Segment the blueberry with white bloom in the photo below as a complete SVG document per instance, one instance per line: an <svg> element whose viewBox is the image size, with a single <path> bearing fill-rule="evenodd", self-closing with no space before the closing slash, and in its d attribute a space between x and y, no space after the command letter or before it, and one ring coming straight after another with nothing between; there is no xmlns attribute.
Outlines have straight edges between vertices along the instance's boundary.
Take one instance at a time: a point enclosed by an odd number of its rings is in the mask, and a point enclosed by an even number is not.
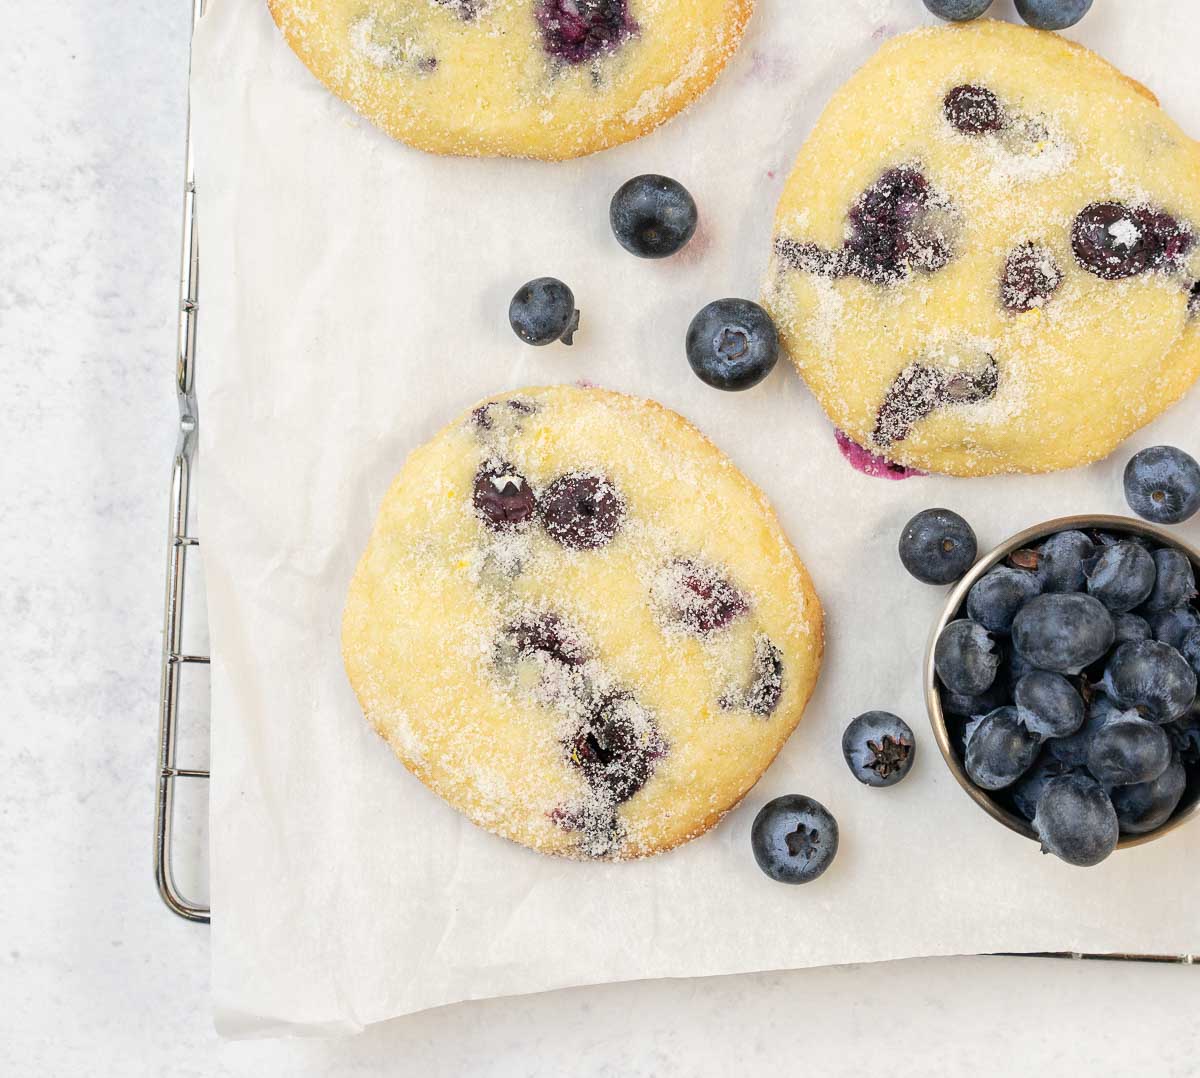
<svg viewBox="0 0 1200 1078"><path fill-rule="evenodd" d="M1123 613L1115 616L1113 620L1115 629L1114 647L1129 641L1151 639L1153 635L1149 624L1144 618L1132 613Z"/></svg>
<svg viewBox="0 0 1200 1078"><path fill-rule="evenodd" d="M1164 824L1173 815L1185 792L1187 784L1187 771L1177 759L1172 762L1162 774L1151 781L1118 787L1112 791L1112 803L1117 814L1121 832L1129 834L1143 834L1155 830Z"/></svg>
<svg viewBox="0 0 1200 1078"><path fill-rule="evenodd" d="M1041 744L1040 738L1027 727L1024 712L1016 706L1000 708L971 722L966 729L964 766L972 782L981 789L993 791L1011 786L1027 772L1037 759Z"/></svg>
<svg viewBox="0 0 1200 1078"><path fill-rule="evenodd" d="M1128 463L1124 475L1124 489L1127 502L1138 515L1152 522L1163 524L1179 524L1191 518L1200 508L1200 464L1188 453L1173 446L1156 446L1139 451Z"/></svg>
<svg viewBox="0 0 1200 1078"><path fill-rule="evenodd" d="M934 657L935 670L942 682L951 692L963 695L976 695L986 692L994 683L1000 662L1000 656L991 635L980 625L966 618L949 623L941 633L935 646Z"/></svg>
<svg viewBox="0 0 1200 1078"><path fill-rule="evenodd" d="M1156 571L1154 558L1140 545L1124 541L1105 548L1095 561L1087 566L1087 591L1101 602L1114 614L1130 612L1147 600L1155 587Z"/></svg>
<svg viewBox="0 0 1200 1078"><path fill-rule="evenodd" d="M1069 737L1082 727L1085 717L1084 700L1074 686L1062 675L1047 671L1035 670L1028 673L1017 682L1014 691L1014 703L1027 713L1025 717L1026 725L1043 739Z"/></svg>
<svg viewBox="0 0 1200 1078"><path fill-rule="evenodd" d="M1143 605L1145 612L1163 612L1189 602L1197 595L1194 568L1190 559L1180 550L1164 547L1153 552L1156 575L1155 585Z"/></svg>
<svg viewBox="0 0 1200 1078"><path fill-rule="evenodd" d="M940 18L949 21L968 21L981 17L991 5L992 0L924 0L925 6L931 13Z"/></svg>
<svg viewBox="0 0 1200 1078"><path fill-rule="evenodd" d="M1090 10L1093 0L1015 0L1018 13L1027 24L1036 29L1057 31L1076 25Z"/></svg>
<svg viewBox="0 0 1200 1078"><path fill-rule="evenodd" d="M1158 641L1136 641L1122 644L1109 659L1102 682L1105 692L1122 707L1137 710L1153 723L1167 723L1179 719L1190 710L1197 697L1197 675L1185 657L1176 649Z"/></svg>
<svg viewBox="0 0 1200 1078"><path fill-rule="evenodd" d="M1152 781L1160 776L1170 764L1172 755L1171 739L1161 727L1143 719L1134 711L1108 722L1095 736L1088 752L1087 767L1093 776L1105 786L1129 785Z"/></svg>
<svg viewBox="0 0 1200 1078"><path fill-rule="evenodd" d="M1043 852L1051 853L1070 864L1081 867L1089 867L1100 863L1115 850L1119 839L1119 821L1109 796L1094 779L1080 774L1070 774L1049 779L1038 800L1033 827L1041 839Z"/></svg>
<svg viewBox="0 0 1200 1078"><path fill-rule="evenodd" d="M1145 617L1156 640L1177 648L1191 631L1200 629L1200 616L1194 607L1185 604L1162 612L1145 613Z"/></svg>
<svg viewBox="0 0 1200 1078"><path fill-rule="evenodd" d="M907 523L900 536L898 547L900 559L906 570L921 582L936 585L950 584L962 578L974 562L977 552L977 540L974 531L964 518L950 510L941 508L931 508L918 513Z"/></svg>
<svg viewBox="0 0 1200 1078"><path fill-rule="evenodd" d="M1022 608L1014 620L1012 630L1014 648L1038 668L1069 674L1077 674L1105 655L1112 645L1116 630L1110 612L1093 596L1075 593L1039 595Z"/></svg>
<svg viewBox="0 0 1200 1078"><path fill-rule="evenodd" d="M1014 617L1024 604L1042 592L1042 585L1036 573L1006 566L997 566L975 582L968 593L967 610L969 617L978 622L990 631L998 633L1008 633L1011 629Z"/></svg>
<svg viewBox="0 0 1200 1078"><path fill-rule="evenodd" d="M1046 540L1038 552L1039 557L1037 570L1045 592L1052 593L1081 591L1086 585L1085 563L1096 555L1096 544L1085 534L1075 529L1057 533Z"/></svg>

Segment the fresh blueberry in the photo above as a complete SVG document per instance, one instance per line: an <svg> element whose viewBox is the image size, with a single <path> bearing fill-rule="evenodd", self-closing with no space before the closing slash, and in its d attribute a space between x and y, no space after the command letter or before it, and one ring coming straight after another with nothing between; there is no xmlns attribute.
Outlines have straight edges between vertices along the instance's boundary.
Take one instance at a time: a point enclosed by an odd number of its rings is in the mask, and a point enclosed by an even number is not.
<svg viewBox="0 0 1200 1078"><path fill-rule="evenodd" d="M1147 613L1145 617L1155 639L1176 648L1180 647L1183 641L1190 632L1200 627L1200 617L1195 608L1189 605L1182 605L1167 611Z"/></svg>
<svg viewBox="0 0 1200 1078"><path fill-rule="evenodd" d="M1185 765L1190 768L1200 766L1200 704L1197 704L1187 715L1173 723L1166 724L1164 728L1172 740L1173 746Z"/></svg>
<svg viewBox="0 0 1200 1078"><path fill-rule="evenodd" d="M915 758L915 738L909 725L894 714L881 711L871 711L855 718L845 730L842 739L842 752L852 774L863 784L874 787L892 786L907 777Z"/></svg>
<svg viewBox="0 0 1200 1078"><path fill-rule="evenodd" d="M1025 313L1044 306L1061 285L1064 275L1050 249L1038 244L1026 243L1014 249L1008 256L1001 281L1001 300L1005 308L1015 313Z"/></svg>
<svg viewBox="0 0 1200 1078"><path fill-rule="evenodd" d="M1200 630L1192 630L1184 636L1178 649L1180 653L1187 661L1194 671L1200 676Z"/></svg>
<svg viewBox="0 0 1200 1078"><path fill-rule="evenodd" d="M580 769L589 785L606 800L614 804L629 800L649 781L657 763L666 753L668 747L658 732L651 715L627 693L614 693L602 698L592 714L578 728L565 746L569 761Z"/></svg>
<svg viewBox="0 0 1200 1078"><path fill-rule="evenodd" d="M1200 464L1189 454L1173 446L1157 446L1141 450L1129 461L1124 474L1124 492L1129 506L1144 519L1161 524L1179 524L1191 518L1200 508Z"/></svg>
<svg viewBox="0 0 1200 1078"><path fill-rule="evenodd" d="M1004 111L996 95L984 87L968 84L953 87L946 95L943 102L943 110L946 120L961 133L973 136L999 131L1005 124Z"/></svg>
<svg viewBox="0 0 1200 1078"><path fill-rule="evenodd" d="M1099 601L1090 595L1068 593L1040 595L1029 601L1018 613L1013 623L1012 634L1015 649L1038 668L1068 674L1077 674L1107 653L1111 647L1115 636L1115 627L1110 613Z"/></svg>
<svg viewBox="0 0 1200 1078"><path fill-rule="evenodd" d="M1092 741L1099 732L1109 722L1124 714L1121 708L1105 695L1099 694L1092 697L1087 707L1087 714L1084 724L1078 732L1068 737L1051 739L1046 744L1047 753L1068 768L1081 768L1085 766Z"/></svg>
<svg viewBox="0 0 1200 1078"><path fill-rule="evenodd" d="M1150 639L1153 635L1149 624L1144 618L1128 612L1114 616L1114 625L1115 629L1114 646L1130 641Z"/></svg>
<svg viewBox="0 0 1200 1078"><path fill-rule="evenodd" d="M1087 592L1102 602L1114 614L1129 612L1144 602L1153 590L1156 577L1155 560L1144 548L1132 542L1121 542L1105 548L1098 558L1087 566Z"/></svg>
<svg viewBox="0 0 1200 1078"><path fill-rule="evenodd" d="M1165 611L1189 602L1197 595L1194 567L1189 557L1181 551L1173 548L1160 548L1153 553L1156 575L1155 585L1143 606L1144 610L1152 613Z"/></svg>
<svg viewBox="0 0 1200 1078"><path fill-rule="evenodd" d="M1070 769L1050 754L1044 752L1029 770L1010 788L1009 793L1012 803L1018 813L1028 821L1032 822L1036 814L1037 803L1046 784L1051 779L1067 773Z"/></svg>
<svg viewBox="0 0 1200 1078"><path fill-rule="evenodd" d="M1000 566L991 570L974 584L968 593L967 610L969 617L994 633L1008 633L1018 612L1027 602L1041 593L1042 587L1040 580L1034 573L1005 566Z"/></svg>
<svg viewBox="0 0 1200 1078"><path fill-rule="evenodd" d="M1092 5L1092 0L1016 0L1018 14L1029 25L1040 30L1061 30L1075 25L1086 15Z"/></svg>
<svg viewBox="0 0 1200 1078"><path fill-rule="evenodd" d="M510 304L509 313L510 325L519 338L527 344L543 346L559 341L570 346L579 324L580 312L576 309L574 295L569 287L555 278L546 277L529 281L517 291Z"/></svg>
<svg viewBox="0 0 1200 1078"><path fill-rule="evenodd" d="M1085 708L1083 699L1073 685L1062 675L1046 671L1035 670L1022 677L1015 686L1013 702L1027 713L1024 717L1025 724L1043 739L1067 737L1077 732L1084 724Z"/></svg>
<svg viewBox="0 0 1200 1078"><path fill-rule="evenodd" d="M552 538L569 549L582 550L601 548L611 542L622 526L625 515L625 501L611 482L602 476L585 473L570 473L556 479L542 494L538 506L543 524Z"/></svg>
<svg viewBox="0 0 1200 1078"><path fill-rule="evenodd" d="M751 845L756 862L766 875L780 883L801 884L813 881L826 871L836 856L839 838L837 822L827 809L814 799L801 795L785 795L768 802L758 813L751 828Z"/></svg>
<svg viewBox="0 0 1200 1078"><path fill-rule="evenodd" d="M709 304L696 315L687 330L686 349L688 361L696 375L707 384L717 389L736 391L748 389L765 379L776 365L779 352L778 333L767 312L755 302L739 299L722 299Z"/></svg>
<svg viewBox="0 0 1200 1078"><path fill-rule="evenodd" d="M1085 775L1069 774L1050 779L1046 784L1038 800L1033 827L1041 839L1043 853L1051 853L1070 864L1081 867L1089 867L1100 863L1115 850L1119 839L1119 823L1110 798L1101 786Z"/></svg>
<svg viewBox="0 0 1200 1078"><path fill-rule="evenodd" d="M1004 691L998 680L993 686L981 694L967 695L956 694L944 689L941 690L941 701L944 714L951 716L970 719L978 717L1005 705L1009 700L1009 694Z"/></svg>
<svg viewBox="0 0 1200 1078"><path fill-rule="evenodd" d="M1000 790L1010 786L1029 770L1037 758L1041 747L1041 739L1027 727L1023 710L1008 705L972 721L967 727L964 766L972 782L979 788L990 791Z"/></svg>
<svg viewBox="0 0 1200 1078"><path fill-rule="evenodd" d="M1057 533L1046 540L1039 552L1038 571L1045 593L1080 592L1086 586L1085 562L1096 555L1096 547L1091 538L1079 531L1072 530Z"/></svg>
<svg viewBox="0 0 1200 1078"><path fill-rule="evenodd" d="M1158 641L1136 641L1123 644L1110 656L1102 683L1105 692L1122 707L1135 709L1154 723L1168 723L1183 717L1195 702L1197 694L1197 674L1178 650Z"/></svg>
<svg viewBox="0 0 1200 1078"><path fill-rule="evenodd" d="M1003 667L1008 675L1009 696L1011 696L1016 684L1021 678L1038 669L1035 665L1014 649L1009 640L1009 645L1005 651L1003 659Z"/></svg>
<svg viewBox="0 0 1200 1078"><path fill-rule="evenodd" d="M1000 660L993 638L984 627L970 620L963 619L949 623L941 633L935 646L935 669L942 682L951 692L966 696L985 693L994 683Z"/></svg>
<svg viewBox="0 0 1200 1078"><path fill-rule="evenodd" d="M936 585L950 584L960 579L973 564L977 554L977 538L970 525L959 515L947 509L934 508L921 511L907 523L901 534L899 542L899 556L906 570L921 582Z"/></svg>
<svg viewBox="0 0 1200 1078"><path fill-rule="evenodd" d="M675 254L691 240L698 225L699 217L696 203L686 188L673 179L661 175L647 174L630 179L620 187L610 202L610 224L615 237L624 249L635 256L648 259L661 259Z"/></svg>
<svg viewBox="0 0 1200 1078"><path fill-rule="evenodd" d="M626 0L538 0L534 15L542 33L544 48L551 57L566 64L575 65L591 62L604 54L612 52L637 30L637 25L628 12Z"/></svg>
<svg viewBox="0 0 1200 1078"><path fill-rule="evenodd" d="M533 491L523 476L505 463L492 462L482 466L477 473L473 485L473 506L477 514L491 530L502 531L518 527L526 522L534 515L535 501Z"/></svg>
<svg viewBox="0 0 1200 1078"><path fill-rule="evenodd" d="M1096 779L1106 786L1130 785L1151 781L1161 775L1171 762L1172 748L1171 740L1162 728L1130 712L1107 723L1095 736L1088 751L1087 768Z"/></svg>
<svg viewBox="0 0 1200 1078"><path fill-rule="evenodd" d="M978 18L984 14L991 5L992 0L924 0L925 5L930 12L939 18L949 21L967 21Z"/></svg>
<svg viewBox="0 0 1200 1078"><path fill-rule="evenodd" d="M1122 833L1130 834L1143 834L1153 831L1167 822L1178 806L1185 792L1187 783L1187 772L1179 761L1174 761L1153 781L1119 787L1113 790L1111 796Z"/></svg>
<svg viewBox="0 0 1200 1078"><path fill-rule="evenodd" d="M1100 530L1093 531L1093 537L1099 549L1103 549L1123 542L1138 545L1151 554L1158 548L1151 538L1145 535L1131 532L1115 532Z"/></svg>

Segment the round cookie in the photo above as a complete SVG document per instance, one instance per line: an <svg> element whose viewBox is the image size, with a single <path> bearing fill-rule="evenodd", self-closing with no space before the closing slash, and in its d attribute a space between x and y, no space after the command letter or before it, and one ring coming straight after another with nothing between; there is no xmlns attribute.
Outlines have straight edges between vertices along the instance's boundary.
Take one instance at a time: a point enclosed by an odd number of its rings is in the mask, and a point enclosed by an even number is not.
<svg viewBox="0 0 1200 1078"><path fill-rule="evenodd" d="M823 647L822 611L810 580L764 496L696 428L658 404L594 388L555 386L502 395L480 404L411 455L383 502L372 538L351 584L343 625L343 659L366 717L416 776L482 828L544 852L580 858L625 859L661 852L708 830L751 789L797 725L817 678Z"/></svg>
<svg viewBox="0 0 1200 1078"><path fill-rule="evenodd" d="M322 83L389 134L415 147L440 154L525 157L558 160L581 156L640 137L678 113L710 86L739 44L754 0L427 0L268 0L270 10L292 48Z"/></svg>
<svg viewBox="0 0 1200 1078"><path fill-rule="evenodd" d="M1092 53L1058 36L991 20L909 33L889 43L834 96L801 152L779 206L765 299L794 363L834 423L862 447L905 466L953 475L1051 471L1097 460L1184 395L1200 371L1200 148L1166 116L1150 93Z"/></svg>

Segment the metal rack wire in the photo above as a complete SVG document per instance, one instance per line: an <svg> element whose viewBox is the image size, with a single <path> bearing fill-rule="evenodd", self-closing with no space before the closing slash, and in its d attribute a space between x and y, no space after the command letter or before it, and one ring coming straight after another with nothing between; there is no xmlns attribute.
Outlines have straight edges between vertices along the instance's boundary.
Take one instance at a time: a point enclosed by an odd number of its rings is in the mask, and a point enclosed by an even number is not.
<svg viewBox="0 0 1200 1078"><path fill-rule="evenodd" d="M209 664L209 657L182 652L185 603L185 572L189 553L199 547L198 540L189 533L190 487L197 437L197 410L194 389L194 369L199 291L199 258L190 95L186 137L179 318L175 368L175 385L179 409L179 428L172 466L159 716L158 767L154 833L154 860L156 884L163 900L173 912L191 921L209 923L210 909L183 896L176 884L173 863L173 834L175 784L180 781L208 781L209 770L178 766L176 755L179 727L180 684L183 667ZM192 40L204 9L204 0L192 0L191 36Z"/></svg>
<svg viewBox="0 0 1200 1078"><path fill-rule="evenodd" d="M199 254L190 102L187 116L178 335L175 362L175 386L179 408L179 430L172 464L161 670L157 786L154 831L154 867L158 891L167 907L179 916L196 923L210 923L210 907L187 899L176 885L173 868L174 791L177 781L209 781L210 770L178 766L176 755L179 731L181 674L186 666L210 664L210 657L182 652L185 605L185 572L189 553L199 549L199 540L190 533L190 487L196 449L198 417L194 383L199 294ZM1051 952L1005 956L1090 960L1130 961L1192 965L1200 963L1197 955L1089 954L1074 952ZM191 34L193 38L205 7L205 0L192 0Z"/></svg>

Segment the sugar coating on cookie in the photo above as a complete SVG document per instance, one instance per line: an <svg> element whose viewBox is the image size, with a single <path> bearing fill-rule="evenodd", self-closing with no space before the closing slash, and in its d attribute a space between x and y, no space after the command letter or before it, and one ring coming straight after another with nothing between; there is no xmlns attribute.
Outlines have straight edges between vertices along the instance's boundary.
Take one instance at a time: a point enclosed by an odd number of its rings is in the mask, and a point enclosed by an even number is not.
<svg viewBox="0 0 1200 1078"><path fill-rule="evenodd" d="M400 140L435 153L480 156L513 156L557 160L580 156L639 137L678 113L711 85L740 42L754 0L439 0L269 0L270 10L290 45L318 79L355 109Z"/></svg>
<svg viewBox="0 0 1200 1078"><path fill-rule="evenodd" d="M889 43L834 96L799 155L778 208L765 299L795 365L837 427L866 450L908 467L956 475L1051 471L1097 460L1184 395L1200 371L1200 149L1164 113L1150 93L1092 53L1058 36L994 21L915 31Z"/></svg>
<svg viewBox="0 0 1200 1078"><path fill-rule="evenodd" d="M544 852L579 858L621 859L655 854L703 833L741 799L768 766L798 723L817 677L823 646L822 612L809 578L764 496L696 428L657 404L598 389L560 386L509 393L481 403L412 454L383 502L372 538L351 584L342 626L345 667L367 718L414 774L482 828Z"/></svg>

